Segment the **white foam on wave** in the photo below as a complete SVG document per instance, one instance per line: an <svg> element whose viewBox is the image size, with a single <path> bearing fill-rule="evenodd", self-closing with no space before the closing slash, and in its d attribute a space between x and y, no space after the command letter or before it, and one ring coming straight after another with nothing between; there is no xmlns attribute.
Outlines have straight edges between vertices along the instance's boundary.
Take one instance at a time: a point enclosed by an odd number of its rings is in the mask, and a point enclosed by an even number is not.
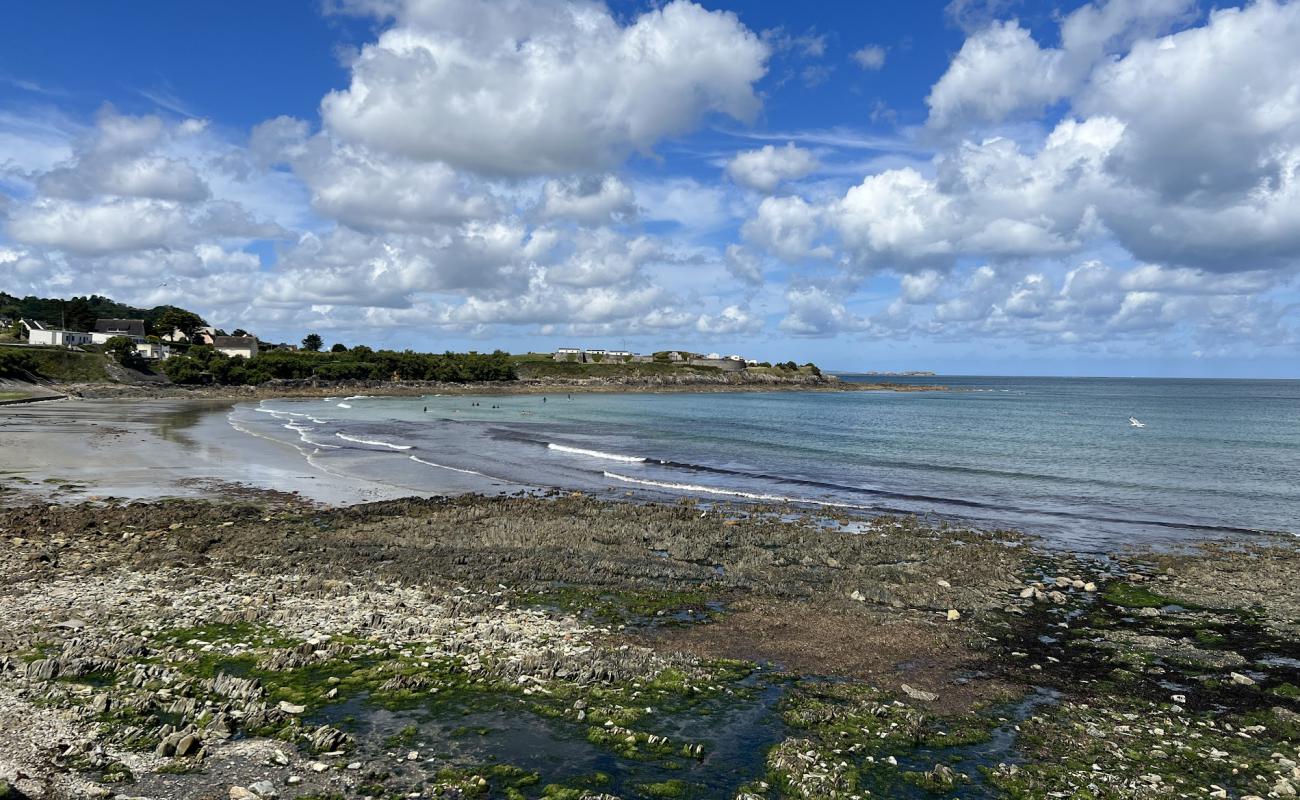
<svg viewBox="0 0 1300 800"><path fill-rule="evenodd" d="M269 414L278 417L288 417L292 418L296 417L305 418L309 415L301 413L274 409L259 406L253 409L257 412Z"/></svg>
<svg viewBox="0 0 1300 800"><path fill-rule="evenodd" d="M816 505L816 506L865 510L872 510L871 506L817 500L813 499L731 490L696 484L687 484L632 477L604 471L605 477L623 482L683 492L690 492L733 497L766 502L783 502Z"/></svg>
<svg viewBox="0 0 1300 800"><path fill-rule="evenodd" d="M453 467L429 461L413 455L409 456L410 460L432 467L467 474L475 475L487 478L491 477L477 471Z"/></svg>
<svg viewBox="0 0 1300 800"><path fill-rule="evenodd" d="M574 447L552 443L548 443L547 447L552 450L591 457L628 463L643 463L647 460L643 457L632 456Z"/></svg>
<svg viewBox="0 0 1300 800"><path fill-rule="evenodd" d="M369 399L374 396L362 395L355 395L343 398L345 401L365 399Z"/></svg>
<svg viewBox="0 0 1300 800"><path fill-rule="evenodd" d="M318 442L307 436L307 433L315 430L313 427L299 425L291 422L282 427L294 431L298 434L301 441L314 447L332 449L341 449L340 446Z"/></svg>
<svg viewBox="0 0 1300 800"><path fill-rule="evenodd" d="M353 407L349 404L342 402L341 402L336 405L340 408L349 409Z"/></svg>
<svg viewBox="0 0 1300 800"><path fill-rule="evenodd" d="M400 445L382 441L374 440L368 440L357 437L353 437L342 433L335 433L337 437L347 441L363 444L388 448L389 449L402 451L412 449L412 445Z"/></svg>

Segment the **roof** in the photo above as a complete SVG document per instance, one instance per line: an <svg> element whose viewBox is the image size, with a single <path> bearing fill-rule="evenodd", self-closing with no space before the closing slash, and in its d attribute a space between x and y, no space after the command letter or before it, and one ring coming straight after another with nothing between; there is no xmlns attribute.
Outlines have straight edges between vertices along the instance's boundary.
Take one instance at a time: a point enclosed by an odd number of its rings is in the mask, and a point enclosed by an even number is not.
<svg viewBox="0 0 1300 800"><path fill-rule="evenodd" d="M257 343L256 337L250 336L214 336L213 346L217 348L245 348L256 347Z"/></svg>
<svg viewBox="0 0 1300 800"><path fill-rule="evenodd" d="M144 321L140 319L100 319L96 321L95 332L103 334L121 334L132 336L145 337Z"/></svg>

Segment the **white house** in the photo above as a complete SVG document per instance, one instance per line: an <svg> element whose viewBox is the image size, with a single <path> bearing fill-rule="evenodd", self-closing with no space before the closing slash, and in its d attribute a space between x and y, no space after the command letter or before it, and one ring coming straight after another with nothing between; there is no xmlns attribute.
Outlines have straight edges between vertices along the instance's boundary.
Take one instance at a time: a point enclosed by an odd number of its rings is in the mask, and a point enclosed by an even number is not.
<svg viewBox="0 0 1300 800"><path fill-rule="evenodd" d="M167 358L171 355L171 351L169 347L148 341L135 344L135 351L138 356L144 359L151 360L159 360Z"/></svg>
<svg viewBox="0 0 1300 800"><path fill-rule="evenodd" d="M231 357L239 356L250 359L259 353L258 342L255 336L215 336L212 346L219 352Z"/></svg>
<svg viewBox="0 0 1300 800"><path fill-rule="evenodd" d="M134 319L98 319L95 330L91 335L93 344L105 344L109 339L119 336L126 336L137 344L143 342L145 338L144 320Z"/></svg>
<svg viewBox="0 0 1300 800"><path fill-rule="evenodd" d="M728 360L740 362L745 362L746 360L743 356L735 354L726 356Z"/></svg>
<svg viewBox="0 0 1300 800"><path fill-rule="evenodd" d="M29 327L29 343L33 345L40 345L65 347L84 346L92 343L92 335L88 333L62 330L49 330L41 328Z"/></svg>

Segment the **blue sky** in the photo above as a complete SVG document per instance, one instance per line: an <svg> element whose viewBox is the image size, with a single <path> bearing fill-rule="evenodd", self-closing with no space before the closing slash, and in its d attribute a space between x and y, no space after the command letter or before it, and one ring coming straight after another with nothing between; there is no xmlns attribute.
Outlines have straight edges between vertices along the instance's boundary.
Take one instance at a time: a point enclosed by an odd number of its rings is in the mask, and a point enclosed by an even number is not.
<svg viewBox="0 0 1300 800"><path fill-rule="evenodd" d="M24 3L7 10L0 36L0 289L19 294L105 294L130 303L192 306L217 324L290 341L317 330L329 341L424 349L547 349L562 345L694 348L809 361L841 369L928 369L956 373L1155 375L1296 377L1300 372L1300 112L1290 98L1300 74L1300 3L1259 2L1212 11L1189 0L1040 3L999 0L871 4L569 2L437 0L332 0L321 3Z"/></svg>

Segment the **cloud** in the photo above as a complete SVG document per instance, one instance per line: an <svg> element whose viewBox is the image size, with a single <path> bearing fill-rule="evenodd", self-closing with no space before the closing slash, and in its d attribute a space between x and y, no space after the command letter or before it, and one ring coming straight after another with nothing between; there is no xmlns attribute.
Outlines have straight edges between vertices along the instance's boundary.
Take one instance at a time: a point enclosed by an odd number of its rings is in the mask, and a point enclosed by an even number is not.
<svg viewBox="0 0 1300 800"><path fill-rule="evenodd" d="M283 238L287 233L281 226L257 218L237 201L215 196L203 171L211 169L206 160L213 155L205 143L195 143L205 128L188 120L172 125L156 116L125 116L106 104L97 114L94 127L73 134L68 158L28 175L35 195L9 210L5 232L16 241L84 256L166 248L188 249L204 242Z"/></svg>
<svg viewBox="0 0 1300 800"><path fill-rule="evenodd" d="M748 241L764 248L776 256L789 262L829 258L832 254L830 248L817 242L822 226L823 210L799 197L767 197L760 204L754 216L742 226L742 235Z"/></svg>
<svg viewBox="0 0 1300 800"><path fill-rule="evenodd" d="M800 337L829 337L844 333L864 330L870 326L868 321L849 312L839 298L829 289L813 286L792 287L786 291L787 313L778 326L783 332Z"/></svg>
<svg viewBox="0 0 1300 800"><path fill-rule="evenodd" d="M499 205L481 180L460 173L442 162L418 162L399 157L375 153L364 147L337 142L326 136L317 136L305 144L291 162L296 173L311 191L313 208L320 214L361 230L419 231L436 225L497 216L500 212Z"/></svg>
<svg viewBox="0 0 1300 800"><path fill-rule="evenodd" d="M588 3L515 0L505 5L468 0L412 3L397 13L398 22L363 49L353 65L350 88L329 93L320 106L326 127L344 138L402 156L486 172L513 175L599 170L617 165L632 152L648 153L660 139L692 130L706 114L723 114L739 120L751 120L761 105L752 85L764 75L769 48L731 13L707 11L694 3L677 0L645 13L623 26L603 6Z"/></svg>
<svg viewBox="0 0 1300 800"><path fill-rule="evenodd" d="M604 175L548 181L544 187L541 214L548 219L567 218L587 224L595 225L631 221L637 214L635 196L631 188L615 175Z"/></svg>
<svg viewBox="0 0 1300 800"><path fill-rule="evenodd" d="M695 326L698 331L703 334L717 336L755 335L763 329L763 320L746 309L736 305L724 307L717 315L701 315L697 320Z"/></svg>
<svg viewBox="0 0 1300 800"><path fill-rule="evenodd" d="M769 194L775 191L782 182L802 178L817 169L818 163L812 152L796 146L793 142L788 142L783 148L777 148L770 144L756 150L740 151L726 165L727 174L738 184Z"/></svg>
<svg viewBox="0 0 1300 800"><path fill-rule="evenodd" d="M1191 0L1109 0L1100 5L1087 3L1064 18L1060 25L1061 47L1041 48L1030 32L1015 20L994 22L970 35L940 80L933 86L926 100L931 112L926 125L935 130L951 130L978 123L997 123L1017 112L1037 113L1079 89L1094 67L1109 54L1142 36L1165 30L1195 7Z"/></svg>
<svg viewBox="0 0 1300 800"><path fill-rule="evenodd" d="M885 63L887 53L884 47L872 44L868 44L855 51L851 55L852 60L865 70L874 71L882 69Z"/></svg>
<svg viewBox="0 0 1300 800"><path fill-rule="evenodd" d="M745 284L752 287L761 286L764 282L764 276L760 260L753 252L742 246L734 243L727 246L725 252L726 268L731 275Z"/></svg>

